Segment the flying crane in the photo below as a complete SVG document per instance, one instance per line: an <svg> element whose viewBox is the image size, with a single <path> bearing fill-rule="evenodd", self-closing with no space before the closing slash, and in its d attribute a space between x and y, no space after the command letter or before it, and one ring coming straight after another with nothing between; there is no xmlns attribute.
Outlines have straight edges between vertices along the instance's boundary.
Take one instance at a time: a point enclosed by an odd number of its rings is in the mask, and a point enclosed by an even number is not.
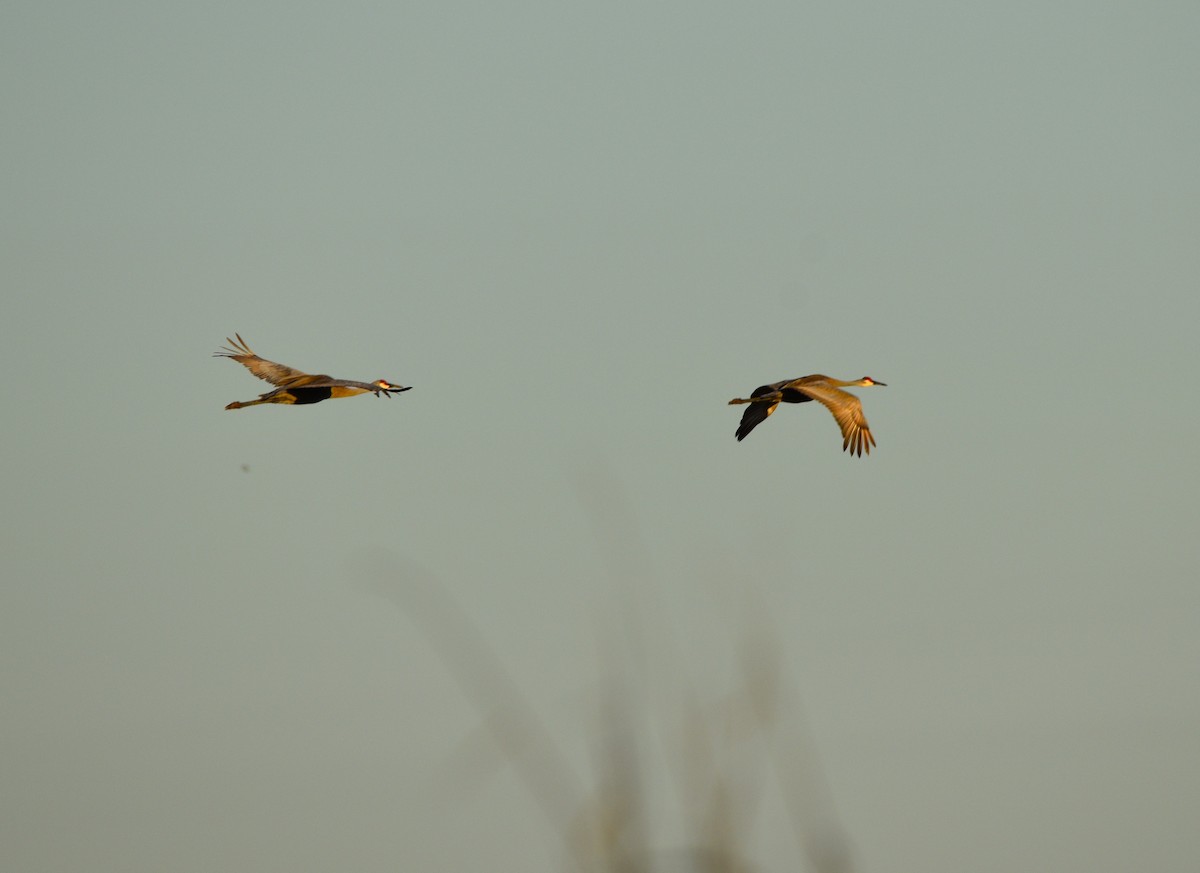
<svg viewBox="0 0 1200 873"><path fill-rule="evenodd" d="M815 374L762 386L753 391L750 398L736 398L730 401L730 405L748 404L736 433L737 440L741 441L759 424L772 414L780 403L801 403L817 400L832 413L843 434L843 450L861 457L864 451L868 454L875 441L863 412L860 398L840 389L846 387L887 386L868 377L853 381L842 381L819 374Z"/></svg>
<svg viewBox="0 0 1200 873"><path fill-rule="evenodd" d="M213 355L229 358L242 364L255 376L279 387L274 390L263 394L256 400L241 402L235 401L227 405L225 409L236 409L264 404L278 404L297 405L317 403L327 399L353 396L370 392L378 396L389 396L411 388L394 385L381 378L370 383L332 378L326 375L311 375L296 369L261 358L251 350L239 334L235 333L236 341L226 338L229 345Z"/></svg>

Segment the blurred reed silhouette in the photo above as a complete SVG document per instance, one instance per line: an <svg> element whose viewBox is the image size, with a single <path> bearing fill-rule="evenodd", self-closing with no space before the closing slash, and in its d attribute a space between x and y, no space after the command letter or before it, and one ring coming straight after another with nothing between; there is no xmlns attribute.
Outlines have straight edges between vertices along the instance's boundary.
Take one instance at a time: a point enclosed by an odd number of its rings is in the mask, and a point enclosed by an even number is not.
<svg viewBox="0 0 1200 873"><path fill-rule="evenodd" d="M807 868L815 873L852 873L850 845L835 814L820 763L807 734L799 694L787 679L765 609L754 608L737 640L737 685L716 703L705 702L683 671L664 668L663 634L646 635L646 622L658 630L662 616L634 593L635 584L644 594L645 552L618 491L602 475L582 484L585 505L612 559L622 640L600 643L599 660L604 666L593 736L594 777L582 779L477 626L445 586L423 569L382 555L370 575L371 588L397 605L417 626L477 712L502 761L511 766L560 840L565 869L590 873L729 873L764 869L751 862L754 847L751 830L770 781L775 782L797 850L787 870ZM650 807L664 787L646 782L665 769L683 821L682 843L654 831L664 815ZM681 700L675 713L654 712L647 702L673 696ZM650 693L653 676L666 673L671 693ZM658 744L651 744L644 726L649 719L658 723ZM649 747L662 749L662 760L647 761ZM472 755L472 767L486 768Z"/></svg>

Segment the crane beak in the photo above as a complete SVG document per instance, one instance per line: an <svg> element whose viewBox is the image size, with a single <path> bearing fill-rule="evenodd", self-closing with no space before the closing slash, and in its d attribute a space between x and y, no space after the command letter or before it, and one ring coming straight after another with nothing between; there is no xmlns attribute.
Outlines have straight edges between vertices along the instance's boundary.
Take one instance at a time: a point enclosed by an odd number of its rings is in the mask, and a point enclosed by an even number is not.
<svg viewBox="0 0 1200 873"><path fill-rule="evenodd" d="M873 381L873 385L876 386L887 387L887 384L881 382Z"/></svg>

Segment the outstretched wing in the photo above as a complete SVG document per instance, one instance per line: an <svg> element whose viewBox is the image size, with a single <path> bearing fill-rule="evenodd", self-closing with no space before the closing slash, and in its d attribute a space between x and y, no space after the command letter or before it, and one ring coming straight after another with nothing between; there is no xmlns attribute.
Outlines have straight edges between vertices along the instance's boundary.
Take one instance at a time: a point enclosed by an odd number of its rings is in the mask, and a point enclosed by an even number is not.
<svg viewBox="0 0 1200 873"><path fill-rule="evenodd" d="M860 399L849 393L828 385L808 385L792 384L793 389L805 394L821 403L832 413L840 428L843 436L843 451L849 450L852 455L861 456L864 451L869 454L871 446L875 445L875 440L870 432L868 423L863 413Z"/></svg>
<svg viewBox="0 0 1200 873"><path fill-rule="evenodd" d="M279 387L296 387L331 382L331 377L324 375L311 375L297 369L261 358L252 351L240 336L235 333L237 341L227 338L229 345L213 355L227 357L242 364L255 376Z"/></svg>
<svg viewBox="0 0 1200 873"><path fill-rule="evenodd" d="M772 403L764 402L750 403L744 412L736 434L737 441L741 441L759 424L767 419L779 405L779 400ZM774 392L778 389L780 382L772 385L761 386L752 392L751 397L757 397Z"/></svg>

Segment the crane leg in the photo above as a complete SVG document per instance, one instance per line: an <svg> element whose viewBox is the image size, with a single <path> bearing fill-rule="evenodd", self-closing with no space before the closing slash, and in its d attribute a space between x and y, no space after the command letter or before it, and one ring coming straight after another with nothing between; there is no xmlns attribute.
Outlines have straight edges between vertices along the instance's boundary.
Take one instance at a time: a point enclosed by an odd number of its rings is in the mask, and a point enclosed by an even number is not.
<svg viewBox="0 0 1200 873"><path fill-rule="evenodd" d="M782 398L781 392L771 392L749 398L736 398L730 401L728 405L734 405L754 403L764 403L777 404Z"/></svg>
<svg viewBox="0 0 1200 873"><path fill-rule="evenodd" d="M255 400L242 402L236 401L229 404L225 407L226 410L237 409L254 406L262 404L296 404L296 399L292 394L285 392L272 392Z"/></svg>

